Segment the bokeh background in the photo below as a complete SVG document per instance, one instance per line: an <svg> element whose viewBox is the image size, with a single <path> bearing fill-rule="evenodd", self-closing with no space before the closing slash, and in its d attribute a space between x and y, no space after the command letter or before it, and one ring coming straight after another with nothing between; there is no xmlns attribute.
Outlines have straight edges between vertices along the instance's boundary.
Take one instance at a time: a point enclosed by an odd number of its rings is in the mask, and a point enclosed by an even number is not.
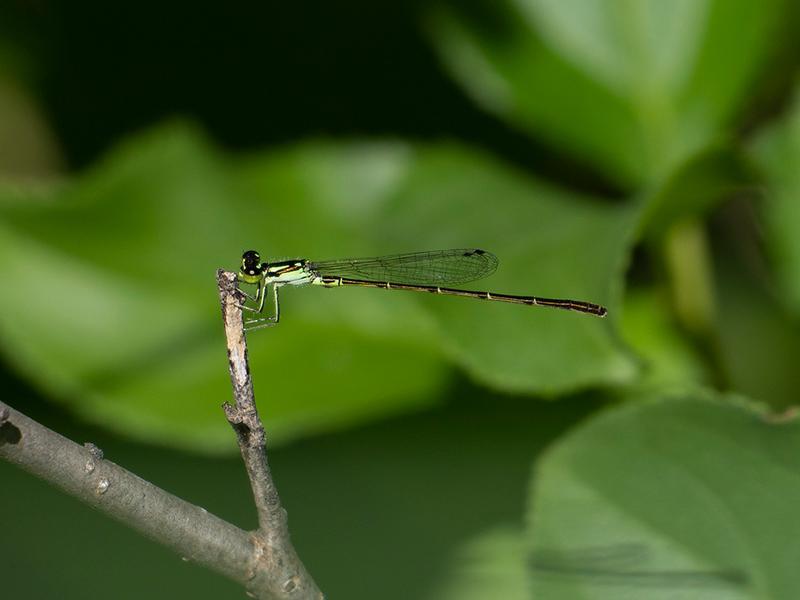
<svg viewBox="0 0 800 600"><path fill-rule="evenodd" d="M255 515L232 433L218 407L231 397L213 271L237 266L242 250L256 247L264 256L328 258L471 246L495 251L502 266L480 289L592 300L609 306L609 318L372 290L297 289L283 292L281 326L249 336L256 395L270 438L270 458L298 551L319 584L332 598L795 598L799 577L800 429L793 414L800 374L800 99L798 84L800 8L790 0L472 0L461 2L233 2L213 7L149 2L107 4L3 0L0 17L0 398L76 442L93 441L113 461L242 527L254 527ZM8 598L241 598L240 587L184 561L7 464L0 464L0 587Z"/></svg>

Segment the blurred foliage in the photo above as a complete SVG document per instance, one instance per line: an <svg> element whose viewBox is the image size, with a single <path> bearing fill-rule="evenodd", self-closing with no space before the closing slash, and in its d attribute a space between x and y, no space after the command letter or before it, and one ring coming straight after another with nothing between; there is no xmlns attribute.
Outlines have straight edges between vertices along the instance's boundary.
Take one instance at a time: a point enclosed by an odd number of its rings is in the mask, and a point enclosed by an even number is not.
<svg viewBox="0 0 800 600"><path fill-rule="evenodd" d="M797 199L797 194L800 189L800 89L786 115L777 122L772 124L757 136L751 146L753 159L763 172L770 200L763 205L767 245L781 295L785 306L795 315L800 314L800 236L800 203Z"/></svg>
<svg viewBox="0 0 800 600"><path fill-rule="evenodd" d="M321 259L464 246L483 247L498 254L502 267L480 286L496 291L579 298L608 304L609 318L375 290L286 290L281 326L249 336L256 391L275 449L271 454L301 556L331 597L442 598L791 598L796 586L791 521L800 438L795 417L800 349L800 167L799 8L786 0L574 0L373 3L347 0L216 9L187 19L181 7L125 3L111 20L102 4L11 4L0 7L0 274L0 344L11 403L76 439L89 433L130 469L242 526L252 525L245 483L236 461L181 453L221 454L235 447L218 405L230 396L213 274L218 267L236 269L241 251L253 247L265 256ZM28 597L100 597L105 579L86 589L87 572L57 543L44 555L37 534L88 540L110 587L129 579L131 597L190 590L198 598L230 593L217 578L168 566L146 543L109 565L109 546L129 546L129 533L81 516L85 511L0 464L5 514L21 514L0 548L0 560L13 565L9 589L25 589ZM153 582L140 579L140 565L152 566Z"/></svg>
<svg viewBox="0 0 800 600"><path fill-rule="evenodd" d="M526 561L527 549L517 526L501 525L479 534L464 544L452 561L447 578L435 590L431 596L436 598L459 599L483 599L494 595L509 600L523 600L530 597L530 590Z"/></svg>
<svg viewBox="0 0 800 600"><path fill-rule="evenodd" d="M218 418L218 399L226 397L229 381L217 368L221 340L218 311L209 277L223 256L234 270L244 248L284 248L287 255L325 258L325 252L343 256L465 245L491 248L505 258L502 271L491 281L492 289L525 294L525 280L537 281L538 294L610 301L621 285L624 250L633 222L631 210L576 198L509 170L476 152L449 146L413 146L399 143L350 145L311 144L245 160L233 168L183 126L162 129L132 143L89 175L35 196L1 190L0 267L18 283L1 298L0 331L20 368L85 415L122 430L165 443L212 448L232 442L227 423ZM442 353L498 390L556 392L596 383L621 383L633 377L635 367L614 339L607 321L557 312L401 294L376 294L374 290L302 290L283 291L283 327L250 337L251 361L282 373L269 379L269 392L262 400L276 438L311 429L318 429L427 402L446 380ZM297 402L298 385L319 390ZM532 225L542 232L529 236ZM529 344L534 337L548 343Z"/></svg>
<svg viewBox="0 0 800 600"><path fill-rule="evenodd" d="M778 422L740 400L705 397L697 393L676 399L634 404L599 417L556 443L542 460L533 483L529 519L534 598L663 598L682 589L685 597L720 598L791 598L798 588L797 552L792 549L798 533L792 513L800 497L800 428L796 420Z"/></svg>
<svg viewBox="0 0 800 600"><path fill-rule="evenodd" d="M478 19L474 13L445 11L435 21L434 31L446 63L455 76L484 106L535 135L542 135L586 159L627 187L647 185L668 175L681 163L728 133L726 129L742 110L761 67L774 55L786 9L784 0L770 0L756 4L746 0L682 0L669 2L620 0L569 2L557 0L506 0L492 5L490 19ZM484 15L491 4L481 3Z"/></svg>
<svg viewBox="0 0 800 600"><path fill-rule="evenodd" d="M710 369L697 349L675 328L665 307L666 302L663 295L652 289L630 289L626 297L622 322L622 335L636 351L642 363L641 376L634 385L629 386L629 390L637 392L642 389L657 392L679 388L690 388L712 384Z"/></svg>

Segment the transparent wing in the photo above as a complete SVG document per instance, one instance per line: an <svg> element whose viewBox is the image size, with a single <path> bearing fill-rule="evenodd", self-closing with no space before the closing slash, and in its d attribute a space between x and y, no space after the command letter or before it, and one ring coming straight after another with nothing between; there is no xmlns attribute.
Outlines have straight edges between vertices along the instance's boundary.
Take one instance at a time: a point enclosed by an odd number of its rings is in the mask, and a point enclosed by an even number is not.
<svg viewBox="0 0 800 600"><path fill-rule="evenodd" d="M459 284L483 278L494 272L499 264L496 256L486 251L473 248L465 248L392 255L377 257L311 262L307 263L307 268L322 276L334 276L383 282L387 281L415 285L442 285Z"/></svg>

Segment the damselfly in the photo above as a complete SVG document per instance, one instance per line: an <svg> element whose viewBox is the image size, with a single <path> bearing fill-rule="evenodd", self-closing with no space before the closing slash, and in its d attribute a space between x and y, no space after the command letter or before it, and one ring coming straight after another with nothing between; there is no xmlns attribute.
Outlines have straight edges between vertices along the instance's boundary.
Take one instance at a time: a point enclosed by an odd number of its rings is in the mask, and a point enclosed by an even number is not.
<svg viewBox="0 0 800 600"><path fill-rule="evenodd" d="M245 295L257 305L242 307L261 316L267 295L271 297L274 308L273 315L248 319L245 323L249 331L273 325L279 321L278 288L287 285L318 285L326 287L354 286L426 292L518 304L553 307L605 317L607 310L604 306L584 301L513 295L482 291L463 290L444 286L461 284L483 278L494 272L498 264L497 256L480 249L468 248L399 254L379 257L316 261L297 259L274 262L262 262L259 253L253 250L244 252L238 277L241 282L256 285L255 296Z"/></svg>

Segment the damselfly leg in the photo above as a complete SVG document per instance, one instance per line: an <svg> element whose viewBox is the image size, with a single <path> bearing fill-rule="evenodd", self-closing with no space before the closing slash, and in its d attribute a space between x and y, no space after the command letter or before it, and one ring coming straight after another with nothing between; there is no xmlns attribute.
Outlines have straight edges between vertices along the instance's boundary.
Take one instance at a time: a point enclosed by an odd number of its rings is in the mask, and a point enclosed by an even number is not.
<svg viewBox="0 0 800 600"><path fill-rule="evenodd" d="M265 299L268 294L272 297L273 309L273 314L265 317L250 318L244 320L245 331L252 331L276 325L279 321L280 312L279 309L278 286L274 284L268 284L262 285L259 283L255 298L252 298L259 303L257 308L246 306L242 307L258 314L262 314L264 309Z"/></svg>

